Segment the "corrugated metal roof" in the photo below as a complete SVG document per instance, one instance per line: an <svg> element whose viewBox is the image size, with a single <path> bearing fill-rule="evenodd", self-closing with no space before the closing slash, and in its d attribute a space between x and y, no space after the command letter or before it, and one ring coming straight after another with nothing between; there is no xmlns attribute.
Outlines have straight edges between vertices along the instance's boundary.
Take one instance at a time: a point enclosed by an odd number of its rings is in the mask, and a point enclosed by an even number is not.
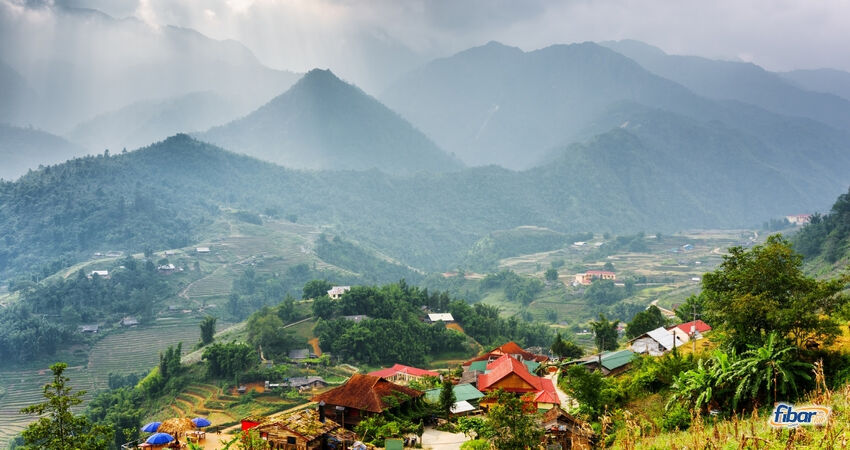
<svg viewBox="0 0 850 450"><path fill-rule="evenodd" d="M484 397L484 394L474 387L473 384L465 383L453 386L453 390L457 402L464 401L477 400ZM426 391L425 395L426 400L432 403L438 402L441 389L437 388Z"/></svg>
<svg viewBox="0 0 850 450"><path fill-rule="evenodd" d="M647 332L647 335L660 344L667 350L672 350L674 346L679 347L683 346L684 344L678 337L674 337L673 333L667 330L663 326L658 328Z"/></svg>

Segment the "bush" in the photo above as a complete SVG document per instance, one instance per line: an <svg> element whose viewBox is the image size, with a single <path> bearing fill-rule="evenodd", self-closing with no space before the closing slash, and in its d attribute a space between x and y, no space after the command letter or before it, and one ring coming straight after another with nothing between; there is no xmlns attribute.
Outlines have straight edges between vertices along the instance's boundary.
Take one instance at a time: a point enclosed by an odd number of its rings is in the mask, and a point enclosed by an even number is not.
<svg viewBox="0 0 850 450"><path fill-rule="evenodd" d="M463 443L460 447L461 450L490 450L490 445L487 441L479 439L468 441Z"/></svg>
<svg viewBox="0 0 850 450"><path fill-rule="evenodd" d="M666 431L681 430L685 430L689 428L691 423L691 415L687 408L679 403L667 410L662 419L662 428Z"/></svg>

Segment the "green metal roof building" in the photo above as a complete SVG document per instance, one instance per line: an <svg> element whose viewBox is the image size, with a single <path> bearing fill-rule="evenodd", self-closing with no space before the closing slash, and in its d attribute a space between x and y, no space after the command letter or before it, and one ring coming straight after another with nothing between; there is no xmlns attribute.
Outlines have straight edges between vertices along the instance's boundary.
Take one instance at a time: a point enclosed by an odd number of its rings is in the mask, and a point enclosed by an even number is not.
<svg viewBox="0 0 850 450"><path fill-rule="evenodd" d="M456 402L466 401L469 402L477 402L480 398L484 397L484 394L478 390L472 385L468 383L463 384L453 385L453 391L456 398ZM432 389L425 392L425 400L431 403L439 403L440 387L435 389Z"/></svg>

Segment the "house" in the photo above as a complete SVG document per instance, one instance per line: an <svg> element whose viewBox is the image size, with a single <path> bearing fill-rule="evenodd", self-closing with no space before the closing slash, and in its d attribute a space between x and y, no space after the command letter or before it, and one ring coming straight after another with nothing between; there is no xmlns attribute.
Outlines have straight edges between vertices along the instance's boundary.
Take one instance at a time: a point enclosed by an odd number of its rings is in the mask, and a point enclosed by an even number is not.
<svg viewBox="0 0 850 450"><path fill-rule="evenodd" d="M95 324L96 325L81 325L78 330L82 333L97 333L99 329L99 326Z"/></svg>
<svg viewBox="0 0 850 450"><path fill-rule="evenodd" d="M668 330L674 334L683 342L689 342L691 338L698 340L703 338L703 334L713 329L707 324L701 320L697 320L677 325L668 329Z"/></svg>
<svg viewBox="0 0 850 450"><path fill-rule="evenodd" d="M522 349L519 345L512 341L511 341L486 353L486 354L473 358L463 363L463 367L469 367L473 362L482 361L492 362L504 355L509 355L520 361L530 361L540 363L547 361L549 358L544 355L535 354Z"/></svg>
<svg viewBox="0 0 850 450"><path fill-rule="evenodd" d="M365 315L350 315L348 316L342 316L343 319L351 321L355 323L359 323L370 318L369 316Z"/></svg>
<svg viewBox="0 0 850 450"><path fill-rule="evenodd" d="M452 388L455 396L456 402L467 402L474 405L478 403L485 394L478 390L471 383L455 384ZM442 388L436 388L425 391L425 400L430 403L434 404L439 403L439 398Z"/></svg>
<svg viewBox="0 0 850 450"><path fill-rule="evenodd" d="M788 222L793 225L797 225L798 226L808 224L811 220L811 214L798 214L796 215L790 215L785 217Z"/></svg>
<svg viewBox="0 0 850 450"><path fill-rule="evenodd" d="M328 383L320 376L308 376L306 377L293 377L286 380L282 383L276 384L270 384L267 380L264 387L267 389L278 387L286 387L298 390L300 392L327 387Z"/></svg>
<svg viewBox="0 0 850 450"><path fill-rule="evenodd" d="M384 378L360 374L354 374L346 383L338 387L312 397L312 401L321 403L325 414L348 428L354 427L363 419L370 416L380 414L390 409L396 404L403 404L409 401L415 401L424 395L422 392L390 382ZM392 397L396 397L393 402Z"/></svg>
<svg viewBox="0 0 850 450"><path fill-rule="evenodd" d="M691 244L684 244L682 247L683 250L686 251L692 251L694 248L695 247Z"/></svg>
<svg viewBox="0 0 850 450"><path fill-rule="evenodd" d="M523 402L531 409L549 409L560 404L560 400L551 380L533 375L522 362L509 355L503 355L498 359L488 364L485 373L478 375L477 389L485 394L500 389L505 392L515 393L522 396ZM485 398L479 403L486 408L496 401Z"/></svg>
<svg viewBox="0 0 850 450"><path fill-rule="evenodd" d="M615 376L629 369L632 362L637 356L632 350L624 350L607 352L582 359L581 365L585 366L591 370L600 370L604 376Z"/></svg>
<svg viewBox="0 0 850 450"><path fill-rule="evenodd" d="M208 247L197 247L196 249L196 253L201 254L206 253L210 253L210 248Z"/></svg>
<svg viewBox="0 0 850 450"><path fill-rule="evenodd" d="M545 432L544 438L548 448L575 449L589 450L593 448L595 439L593 431L589 424L579 419L564 411L558 405L544 413L540 421L540 423Z"/></svg>
<svg viewBox="0 0 850 450"><path fill-rule="evenodd" d="M616 276L614 272L609 271L597 270L589 270L584 273L575 275L575 280L574 284L579 285L590 285L593 281L598 279L607 280L615 280Z"/></svg>
<svg viewBox="0 0 850 450"><path fill-rule="evenodd" d="M339 442L347 446L353 443L356 438L355 434L342 428L338 423L325 417L315 409L306 409L278 418L261 422L249 428L255 430L266 443L266 448L273 450L311 450L323 448L323 436L326 440Z"/></svg>
<svg viewBox="0 0 850 450"><path fill-rule="evenodd" d="M441 375L436 372L403 365L399 364L395 364L394 366L369 373L368 375L384 378L392 382L406 385L410 383L410 381L419 380L425 376L438 377Z"/></svg>
<svg viewBox="0 0 850 450"><path fill-rule="evenodd" d="M288 352L288 357L293 360L297 361L301 361L312 358L318 357L312 353L312 349L308 348L303 349L293 349Z"/></svg>
<svg viewBox="0 0 850 450"><path fill-rule="evenodd" d="M340 299L343 294L351 290L351 286L334 286L329 290L328 289L327 294L331 299L336 300Z"/></svg>
<svg viewBox="0 0 850 450"><path fill-rule="evenodd" d="M428 313L426 321L430 323L441 322L445 322L447 323L454 322L454 319L451 313Z"/></svg>
<svg viewBox="0 0 850 450"><path fill-rule="evenodd" d="M138 325L139 321L135 318L131 316L126 316L121 320L120 325L125 327L129 327Z"/></svg>
<svg viewBox="0 0 850 450"><path fill-rule="evenodd" d="M663 327L659 327L644 334L630 341L630 349L634 352L640 354L646 353L652 356L659 356L674 349L674 347L681 347L684 343L671 332L667 330Z"/></svg>
<svg viewBox="0 0 850 450"><path fill-rule="evenodd" d="M177 252L174 250L166 250L164 253L165 256L169 256L176 255Z"/></svg>
<svg viewBox="0 0 850 450"><path fill-rule="evenodd" d="M176 268L174 264L168 263L170 264L162 265L158 266L157 269L158 272L164 274L170 274L175 272Z"/></svg>
<svg viewBox="0 0 850 450"><path fill-rule="evenodd" d="M110 278L109 271L107 270L92 270L88 276L91 280L94 276L97 276L104 279L108 279Z"/></svg>

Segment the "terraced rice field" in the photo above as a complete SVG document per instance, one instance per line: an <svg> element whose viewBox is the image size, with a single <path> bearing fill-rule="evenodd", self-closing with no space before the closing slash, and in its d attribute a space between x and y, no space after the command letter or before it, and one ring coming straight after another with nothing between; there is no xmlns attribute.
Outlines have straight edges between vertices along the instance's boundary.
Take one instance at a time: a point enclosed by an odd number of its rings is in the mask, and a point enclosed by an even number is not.
<svg viewBox="0 0 850 450"><path fill-rule="evenodd" d="M124 374L146 372L159 363L159 351L183 341L184 348L191 348L199 339L199 330L196 319L161 319L151 326L124 330L107 335L92 348L87 365L67 368L64 374L69 377L74 388L88 391L82 406L99 390L108 387L108 376L110 372ZM21 408L42 401L42 386L52 380L52 373L46 368L41 370L19 371L0 371L0 384L7 393L0 398L0 448L6 448L10 440L22 430L34 418L18 414Z"/></svg>
<svg viewBox="0 0 850 450"><path fill-rule="evenodd" d="M108 384L108 376L110 372L125 374L146 372L159 363L159 353L171 345L175 345L182 341L185 354L200 338L200 334L197 319L158 319L152 326L126 330L110 334L98 342L91 350L88 367L94 375L97 388L105 388Z"/></svg>
<svg viewBox="0 0 850 450"><path fill-rule="evenodd" d="M17 435L33 420L32 416L23 415L18 412L23 408L43 401L42 390L43 386L52 380L52 372L46 368L42 370L0 372L0 384L6 391L6 395L0 397L0 448L6 448L11 440ZM65 374L71 378L71 384L75 390L83 389L91 392L94 383L90 372L84 367L73 367L66 369ZM85 397L90 399L90 394Z"/></svg>

